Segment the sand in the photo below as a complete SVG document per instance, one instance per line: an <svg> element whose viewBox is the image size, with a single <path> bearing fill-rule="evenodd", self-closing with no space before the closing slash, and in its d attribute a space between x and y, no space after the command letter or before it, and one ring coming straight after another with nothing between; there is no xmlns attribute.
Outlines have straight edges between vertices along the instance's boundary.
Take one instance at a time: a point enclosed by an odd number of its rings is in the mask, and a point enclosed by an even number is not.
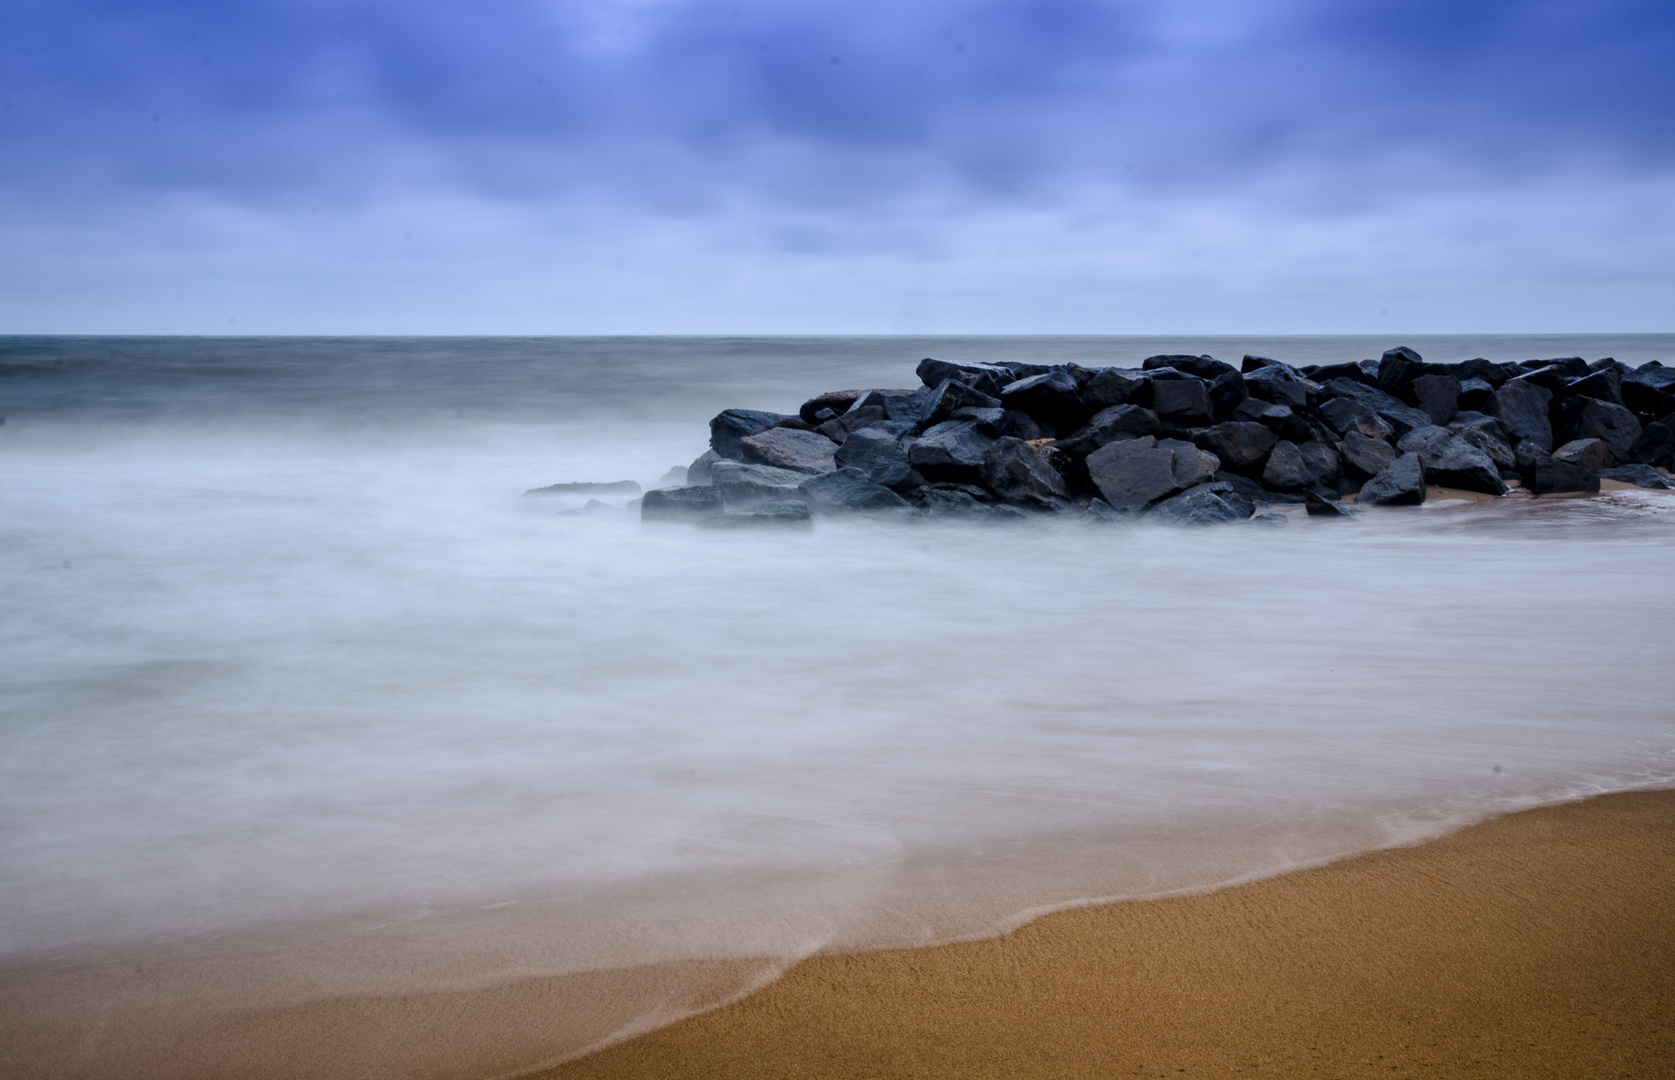
<svg viewBox="0 0 1675 1080"><path fill-rule="evenodd" d="M1050 915L1004 937L940 947L812 958L751 997L539 1074L547 1080L591 1078L1040 1077L1675 1077L1675 791L1613 795L1504 817L1419 847L1381 852L1204 895L1083 908Z"/></svg>

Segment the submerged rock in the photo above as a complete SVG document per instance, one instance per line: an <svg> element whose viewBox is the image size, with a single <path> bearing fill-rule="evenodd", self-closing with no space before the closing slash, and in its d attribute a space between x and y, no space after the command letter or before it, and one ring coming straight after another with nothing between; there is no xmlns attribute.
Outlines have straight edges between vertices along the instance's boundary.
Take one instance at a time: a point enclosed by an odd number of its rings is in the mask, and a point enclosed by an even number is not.
<svg viewBox="0 0 1675 1080"><path fill-rule="evenodd" d="M579 482L561 483L528 490L525 494L538 496L572 494L587 494L591 495L612 494L620 494L635 495L641 493L641 487L637 482L630 480L615 482ZM686 470L681 469L683 480Z"/></svg>
<svg viewBox="0 0 1675 1080"><path fill-rule="evenodd" d="M788 499L761 503L749 510L741 512L730 512L701 519L696 523L700 528L719 529L762 528L807 528L811 523L811 513L807 503L798 499Z"/></svg>
<svg viewBox="0 0 1675 1080"><path fill-rule="evenodd" d="M1254 503L1227 483L1211 482L1195 486L1157 504L1145 514L1148 518L1170 524L1196 526L1232 523L1249 520L1254 512Z"/></svg>
<svg viewBox="0 0 1675 1080"><path fill-rule="evenodd" d="M715 484L662 489L646 492L641 501L641 518L646 521L693 522L721 513L724 508L721 490Z"/></svg>
<svg viewBox="0 0 1675 1080"><path fill-rule="evenodd" d="M1601 479L1609 479L1651 489L1675 490L1675 483L1652 466L1635 463L1602 470L1597 473Z"/></svg>
<svg viewBox="0 0 1675 1080"><path fill-rule="evenodd" d="M829 515L898 510L905 510L910 504L889 488L872 481L867 473L857 468L846 467L824 475L803 481L798 489L802 497L815 512Z"/></svg>

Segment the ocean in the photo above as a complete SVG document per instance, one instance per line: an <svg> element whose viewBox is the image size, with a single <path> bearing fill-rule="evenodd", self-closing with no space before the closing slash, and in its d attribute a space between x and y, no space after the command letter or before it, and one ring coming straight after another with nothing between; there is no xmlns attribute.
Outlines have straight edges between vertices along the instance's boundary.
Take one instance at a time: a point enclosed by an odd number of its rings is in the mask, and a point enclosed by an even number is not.
<svg viewBox="0 0 1675 1080"><path fill-rule="evenodd" d="M434 1075L493 1076L572 1055L749 990L809 953L941 942L996 933L1056 906L1204 889L1437 835L1499 813L1598 793L1674 783L1675 496L1647 490L1517 503L1438 503L1357 521L1190 529L1046 519L1008 524L824 520L808 533L741 533L642 523L613 495L604 509L524 491L558 482L635 480L647 489L706 449L710 416L729 406L788 411L826 389L911 386L920 357L1127 366L1160 352L1267 355L1298 364L1359 360L1405 343L1434 361L1572 356L1675 364L1675 334L1370 338L0 338L0 992L14 1040L52 1036L66 1076L157 1015L234 1013L639 968L670 972L530 1030L516 1060L453 1060Z"/></svg>

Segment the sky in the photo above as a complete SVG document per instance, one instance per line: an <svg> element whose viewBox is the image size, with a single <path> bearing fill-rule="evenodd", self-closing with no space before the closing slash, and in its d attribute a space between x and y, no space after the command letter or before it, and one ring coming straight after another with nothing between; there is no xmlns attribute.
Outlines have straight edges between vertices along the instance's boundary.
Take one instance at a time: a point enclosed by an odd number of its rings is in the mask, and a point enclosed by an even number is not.
<svg viewBox="0 0 1675 1080"><path fill-rule="evenodd" d="M1488 0L531 0L0 0L0 333L1409 333L1675 331L1675 6L1664 0L1517 3Z"/></svg>

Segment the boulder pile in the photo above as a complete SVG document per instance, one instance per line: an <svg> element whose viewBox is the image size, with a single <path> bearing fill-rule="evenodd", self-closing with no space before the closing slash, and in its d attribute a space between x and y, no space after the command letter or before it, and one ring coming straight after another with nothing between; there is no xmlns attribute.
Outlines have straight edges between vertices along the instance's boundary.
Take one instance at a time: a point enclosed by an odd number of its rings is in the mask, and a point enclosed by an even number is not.
<svg viewBox="0 0 1675 1080"><path fill-rule="evenodd" d="M794 415L730 408L711 420L710 448L687 468L680 484L647 492L639 505L644 520L691 521L707 527L804 524L817 515L861 513L982 517L1074 512L1099 520L1145 515L1174 524L1208 524L1249 520L1274 503L1304 504L1311 515L1347 516L1346 496L1360 505L1399 506L1423 504L1428 484L1504 496L1510 479L1533 495L1599 490L1602 477L1647 487L1674 487L1663 471L1675 463L1675 368L1571 358L1496 364L1481 358L1453 364L1427 363L1411 348L1397 347L1375 360L1298 368L1266 357L1245 356L1239 368L1209 356L1150 356L1139 368L921 362L918 388L839 390L813 397Z"/></svg>

